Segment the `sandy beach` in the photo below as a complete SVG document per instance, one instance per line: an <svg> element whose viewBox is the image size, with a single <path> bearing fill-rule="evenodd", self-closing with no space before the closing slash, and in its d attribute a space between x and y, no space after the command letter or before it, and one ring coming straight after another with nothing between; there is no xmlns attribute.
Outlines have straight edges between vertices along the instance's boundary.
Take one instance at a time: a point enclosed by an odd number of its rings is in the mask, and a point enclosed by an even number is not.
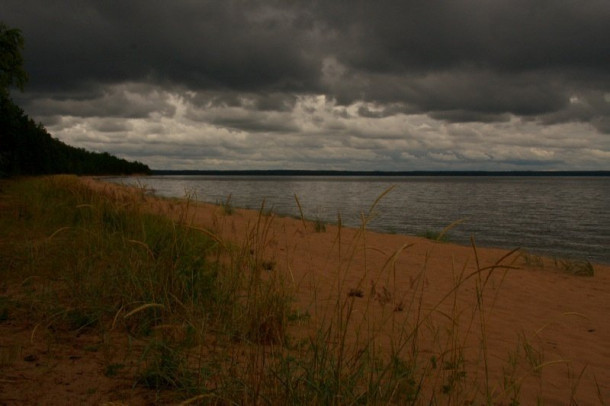
<svg viewBox="0 0 610 406"><path fill-rule="evenodd" d="M264 272L280 274L295 296L294 307L298 313L310 316L307 321L289 326L289 335L306 338L316 323L331 320L339 313L350 315L345 341L355 349L366 343L381 352L409 353L415 346L423 359L446 354L443 364L457 361L451 370L464 381L463 397L484 405L486 399L494 399L495 404L509 404L511 393L517 387L521 404L565 405L570 404L589 405L610 403L610 265L594 265L594 276L579 276L565 272L557 261L524 255L520 252L443 243L412 236L384 234L326 224L324 230L317 230L313 221L284 217L265 211L234 209L229 213L220 206L143 196L147 208L163 215L174 216L190 227L204 230L224 244L232 244L250 252L256 262L263 264ZM75 345L68 352L66 366L41 374L34 371L33 362L18 362L13 370L0 376L0 404L14 404L3 399L23 399L23 394L41 390L50 392L47 405L62 398L70 383L79 381L78 387L70 386L71 391L86 391L88 379L97 380L95 371L81 371L78 376L69 368L70 358L77 350ZM32 334L30 325L0 324L4 344L18 338L24 339L22 354L33 354L42 350L25 338ZM110 193L127 193L123 187L88 179L90 187ZM89 355L91 368L96 369L95 355ZM446 379L444 372L436 379Z"/></svg>
<svg viewBox="0 0 610 406"><path fill-rule="evenodd" d="M481 357L481 329L477 306L477 281L484 281L482 296L490 379L500 390L504 368L508 367L510 354L523 350L524 341L540 354L543 366L535 371L521 370L523 404L533 404L538 396L548 405L566 405L573 397L577 404L596 404L610 400L610 278L610 266L595 265L595 275L591 277L569 275L557 268L552 260L546 259L544 267L527 265L517 251L501 261L510 251L495 249L469 247L430 241L422 238L399 235L391 235L327 225L325 232L315 232L313 223L273 216L263 238L250 232L257 227L260 217L257 211L237 209L231 216L224 215L217 206L199 204L193 210L192 222L216 230L223 239L250 244L264 244L266 257L277 263L277 271L290 273L298 298L298 307L322 317L331 312L336 301L361 290L364 297L354 299L355 317L362 317L363 322L383 337L392 323L401 324L412 315L397 309L408 307L408 301L421 298L421 313L430 316L432 322L447 326L445 312L459 314L460 345L478 361ZM479 364L475 369L479 382L485 378ZM454 291L456 281L474 274ZM425 334L420 345L426 351ZM478 279L477 269L485 269ZM379 340L387 345L390 340ZM454 310L454 295L457 303Z"/></svg>

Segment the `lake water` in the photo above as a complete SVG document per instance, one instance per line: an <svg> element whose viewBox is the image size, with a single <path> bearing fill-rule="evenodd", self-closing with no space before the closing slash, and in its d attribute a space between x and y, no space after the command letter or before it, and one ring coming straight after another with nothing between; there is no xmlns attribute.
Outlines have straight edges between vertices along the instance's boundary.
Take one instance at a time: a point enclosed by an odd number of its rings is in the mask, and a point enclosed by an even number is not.
<svg viewBox="0 0 610 406"><path fill-rule="evenodd" d="M507 248L524 247L531 252L554 256L588 260L599 263L610 263L610 177L457 177L453 176L413 177L397 177L217 176L152 176L142 178L112 178L108 180L126 184L140 184L153 189L158 196L181 197L189 195L200 201L215 203L226 201L230 197L231 204L236 207L259 209L264 200L266 209L272 209L278 214L298 216L299 210L295 200L297 195L306 218L336 223L340 213L343 225L357 227L361 225L361 217L384 191L394 188L381 199L373 212L368 229L397 234L421 235L427 232L438 232L458 219L465 221L450 230L449 240L469 245L471 236L475 238L477 245Z"/></svg>

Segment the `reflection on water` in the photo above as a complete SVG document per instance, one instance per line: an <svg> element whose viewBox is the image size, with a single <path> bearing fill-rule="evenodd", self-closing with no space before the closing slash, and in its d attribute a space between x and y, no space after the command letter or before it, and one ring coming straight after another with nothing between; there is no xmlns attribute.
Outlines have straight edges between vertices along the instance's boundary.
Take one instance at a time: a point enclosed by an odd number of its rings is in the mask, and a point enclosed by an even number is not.
<svg viewBox="0 0 610 406"><path fill-rule="evenodd" d="M477 245L510 248L520 247L549 255L585 258L593 262L610 263L610 177L352 177L172 176L155 176L138 179L130 178L115 178L110 180L127 184L139 182L155 190L156 195L182 197L187 193L192 194L199 200L214 203L226 200L229 195L234 206L259 209L264 200L266 208L272 208L276 213L298 216L298 209L293 195L297 195L307 218L336 222L339 212L343 223L348 226L360 226L362 213L368 213L371 205L387 188L394 187L379 203L373 213L374 218L369 224L369 229L393 233L417 235L430 231L439 231L456 220L465 219L464 223L451 230L450 237L452 241L468 244L471 236L475 237Z"/></svg>

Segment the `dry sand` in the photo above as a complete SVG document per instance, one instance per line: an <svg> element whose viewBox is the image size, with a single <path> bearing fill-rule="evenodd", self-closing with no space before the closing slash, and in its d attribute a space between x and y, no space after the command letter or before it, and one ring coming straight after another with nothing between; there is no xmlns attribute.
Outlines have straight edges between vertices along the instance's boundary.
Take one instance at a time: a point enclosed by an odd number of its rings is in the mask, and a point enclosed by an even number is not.
<svg viewBox="0 0 610 406"><path fill-rule="evenodd" d="M377 326L391 320L398 324L409 316L405 310L416 311L416 306L408 305L418 290L422 296L421 314L439 319L428 324L440 325L450 312L459 313L460 323L459 341L474 364L466 375L478 374L476 378L481 385L484 379L481 349L480 318L476 311L478 274L464 282L457 291L457 306L453 305L453 289L460 274L467 277L479 269L492 266L510 251L500 249L476 248L458 245L430 241L422 238L342 228L340 234L337 226L326 226L326 232L315 232L313 222L304 224L299 219L274 217L265 241L267 257L278 264L278 271L290 272L297 288L300 308L318 315L333 313L337 297L344 298L350 291L361 290L364 296L354 299L356 317L362 317L367 327L382 332L378 335L384 337L384 328ZM490 374L489 385L499 391L509 360L509 354L521 353L519 379L521 383L522 404L534 404L539 396L548 405L567 405L573 394L576 404L583 405L610 402L610 265L594 265L595 276L587 277L565 274L548 258L543 268L526 266L522 257L516 253L499 263L508 267L493 269L484 289L483 307ZM238 210L228 217L216 206L200 205L193 218L194 223L210 226L228 240L256 242L251 231L259 221L259 212L250 210ZM541 358L543 367L535 372L525 365L524 349L526 342ZM438 343L426 343L423 337L419 343L421 350L433 352ZM484 282L490 272L485 271L480 274ZM404 311L395 311L398 305ZM374 283L375 293L370 292Z"/></svg>
<svg viewBox="0 0 610 406"><path fill-rule="evenodd" d="M501 266L476 272L494 265L510 252L500 249L476 248L444 243L403 235L391 235L327 225L325 232L316 232L313 223L275 215L262 215L257 211L237 209L229 216L218 206L199 203L190 205L188 224L209 230L224 241L251 248L263 260L273 264L273 272L283 272L296 294L295 308L312 315L313 321L333 317L338 302L353 305L353 335L349 341L356 346L372 336L382 351L388 350L401 330L396 328L420 320L422 328L417 345L422 354L436 354L439 348L460 348L467 360L463 366L467 379L473 381L472 396L484 400L481 392L485 386L501 394L504 377L509 376L510 354L519 354L515 376L521 387L521 405L534 404L539 397L545 405L600 404L610 401L610 265L595 265L594 277L574 276L561 271L548 259L543 267L526 266L522 257L514 253L500 262ZM32 325L0 325L4 345L14 337L28 338L20 348L21 354L31 361L19 361L10 372L0 369L0 404L60 404L65 401L101 403L114 392L122 390L138 404L151 399L130 389L127 381L118 384L101 375L99 355L83 353L82 344L75 340L62 354L55 347L53 365L43 373L34 366L49 353L29 341ZM156 211L171 215L183 202L147 198L147 204ZM527 351L533 359L538 356L543 366L527 365ZM119 190L118 186L89 181L97 188ZM456 334L446 333L453 325L458 327ZM482 312L478 310L477 302L482 303ZM486 379L484 358L488 365ZM453 289L461 278L458 290Z"/></svg>

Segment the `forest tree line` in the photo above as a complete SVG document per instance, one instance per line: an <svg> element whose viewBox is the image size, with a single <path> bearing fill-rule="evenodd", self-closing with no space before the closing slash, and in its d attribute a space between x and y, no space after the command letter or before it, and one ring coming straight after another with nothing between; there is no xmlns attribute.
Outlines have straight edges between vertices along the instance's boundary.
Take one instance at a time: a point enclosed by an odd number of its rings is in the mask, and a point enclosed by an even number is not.
<svg viewBox="0 0 610 406"><path fill-rule="evenodd" d="M101 153L93 152L67 145L51 136L42 124L36 122L11 100L9 89L14 86L22 90L28 78L24 65L22 54L24 40L19 29L10 29L0 21L0 177L11 176L68 173L82 175L112 175L147 174L151 172L148 166L139 162L130 162L105 152Z"/></svg>
<svg viewBox="0 0 610 406"><path fill-rule="evenodd" d="M8 97L0 96L0 176L34 175L66 173L82 175L113 175L150 174L150 168L145 164L138 162L130 162L112 155L106 152L100 153L88 151L82 148L77 148L66 144L50 135L42 124L38 124L26 115L23 110Z"/></svg>

